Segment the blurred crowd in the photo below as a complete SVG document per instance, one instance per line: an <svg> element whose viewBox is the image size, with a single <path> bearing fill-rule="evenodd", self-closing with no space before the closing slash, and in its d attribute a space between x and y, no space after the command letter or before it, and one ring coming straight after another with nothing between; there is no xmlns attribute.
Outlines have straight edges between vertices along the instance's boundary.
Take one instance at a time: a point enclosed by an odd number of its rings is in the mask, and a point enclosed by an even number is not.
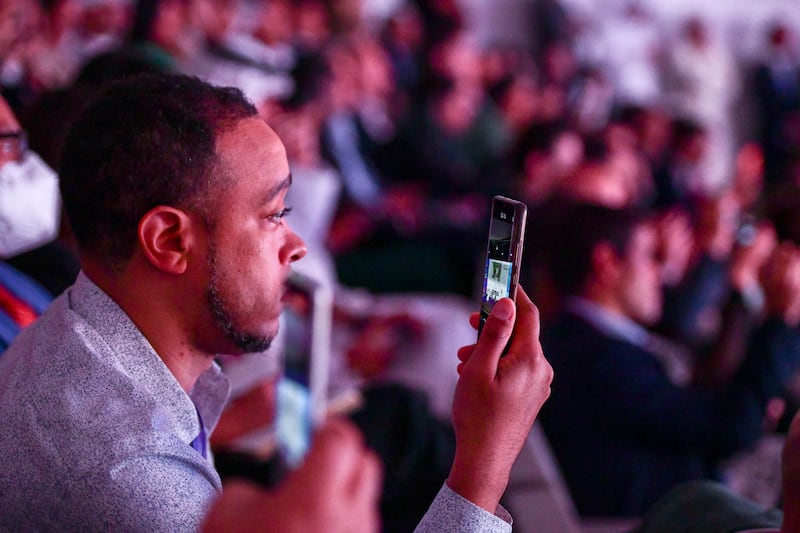
<svg viewBox="0 0 800 533"><path fill-rule="evenodd" d="M0 6L0 82L3 94L25 129L29 146L53 168L58 168L60 140L70 120L99 85L117 77L158 69L193 74L217 84L241 87L286 140L293 164L316 175L333 172L334 182L326 188L328 217L320 216L321 231L344 283L384 291L425 290L473 295L482 275L479 257L488 196L500 193L522 198L533 208L555 197L586 199L616 206L679 207L694 216L700 201L736 197L736 211L776 221L779 237L790 239L798 162L797 110L800 105L797 44L793 28L779 21L767 28L758 64L741 64L703 17L690 16L675 35L667 35L639 2L630 1L607 21L588 24L555 0L532 2L528 8L531 46L478 43L457 0L391 2L380 11L364 1L148 0L4 0ZM757 110L754 121L742 122L742 109Z"/></svg>
<svg viewBox="0 0 800 533"><path fill-rule="evenodd" d="M577 19L559 0L537 0L529 4L530 46L478 43L457 0L399 0L386 10L371 9L369 0L0 0L0 86L13 118L0 124L0 157L13 159L28 147L47 165L58 170L62 137L84 103L107 81L144 72L179 72L242 89L284 141L295 184L289 203L303 214L296 228L311 250L298 267L329 283L387 292L440 292L475 298L482 281L488 211L492 195L501 194L524 200L530 208L522 281L540 309L544 331L579 297L590 301L598 295L585 285L588 274L571 272L575 260L605 284L603 255L591 252L582 256L572 248L590 228L600 232L608 220L587 210L586 203L617 213L645 213L651 232L656 289L626 288L651 311L612 310L645 328L649 341L673 348L661 362L665 387L720 398L733 391L757 395L758 428L724 446L663 437L671 431L687 435L703 431L706 419L652 429L658 410L630 414L617 438L640 440L630 454L661 453L660 472L672 470L671 460L688 449L704 463L679 471L689 477L724 476L719 466L735 452L752 450L764 428L782 430L800 400L792 354L771 359L770 372L751 362L751 338L774 315L792 330L800 321L800 53L794 28L778 19L764 30L759 60L743 65L701 16L688 16L677 33L667 40L642 5L633 0L604 25ZM593 491L581 469L568 466L580 455L581 424L559 429L555 451L582 513L637 515L680 478L680 474L646 489L642 500L598 503L579 496ZM68 226L62 224L56 242L32 242L2 257L58 295L78 274ZM573 372L568 362L555 367L552 410L543 421L574 416L559 398L559 371ZM420 326L402 314L401 328L408 336ZM742 386L743 375L762 375L760 385ZM731 402L714 400L714 408L730 416ZM387 366L369 361L375 351L361 358L362 369ZM609 377L607 386L625 388L625 380ZM742 109L752 110L754 121L742 124ZM626 242L610 253L625 258ZM692 411L698 404L687 401L679 405ZM640 422L643 430L625 432Z"/></svg>
<svg viewBox="0 0 800 533"><path fill-rule="evenodd" d="M95 87L109 79L147 70L174 70L243 89L286 139L295 165L336 171L337 187L331 192L335 209L325 236L344 282L384 290L433 290L471 295L477 282L475 268L488 196L499 193L521 197L534 207L557 195L596 199L615 205L672 206L724 195L735 188L751 202L761 201L762 184L791 186L797 165L794 127L799 96L796 44L792 28L776 23L765 37L763 64L740 66L700 17L688 18L675 43L666 44L638 2L630 2L613 23L588 31L557 1L533 2L529 13L533 46L485 45L474 40L456 0L399 2L376 17L359 1L278 1L218 0L166 1L8 0L3 2L0 81L3 93L27 131L29 146L57 169L60 138L70 119ZM759 108L760 132L740 148L735 107L745 90ZM381 269L363 267L365 258L379 262Z"/></svg>

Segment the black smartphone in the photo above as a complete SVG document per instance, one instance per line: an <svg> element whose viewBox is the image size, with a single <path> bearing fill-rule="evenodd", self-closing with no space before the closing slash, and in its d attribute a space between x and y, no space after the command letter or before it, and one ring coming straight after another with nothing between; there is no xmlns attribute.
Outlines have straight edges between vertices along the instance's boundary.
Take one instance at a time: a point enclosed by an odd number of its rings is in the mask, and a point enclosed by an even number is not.
<svg viewBox="0 0 800 533"><path fill-rule="evenodd" d="M506 297L515 298L519 277L528 207L522 202L501 196L494 196L492 203L485 266L485 270L478 336L494 305L500 299Z"/></svg>

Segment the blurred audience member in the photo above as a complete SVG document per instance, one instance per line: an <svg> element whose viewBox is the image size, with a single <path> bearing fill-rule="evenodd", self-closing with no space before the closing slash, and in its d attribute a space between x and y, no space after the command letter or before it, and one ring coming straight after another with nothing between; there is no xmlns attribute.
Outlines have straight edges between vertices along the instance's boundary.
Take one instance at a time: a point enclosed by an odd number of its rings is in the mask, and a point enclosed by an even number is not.
<svg viewBox="0 0 800 533"><path fill-rule="evenodd" d="M421 66L426 29L419 10L413 2L404 2L388 20L381 35L383 44L390 58L394 77L398 85L398 89L405 91L409 95L417 93L422 79L423 66Z"/></svg>
<svg viewBox="0 0 800 533"><path fill-rule="evenodd" d="M165 71L178 71L180 62L188 60L196 54L202 46L202 37L196 29L190 2L186 0L137 0L129 35L129 39L133 49L156 68Z"/></svg>
<svg viewBox="0 0 800 533"><path fill-rule="evenodd" d="M793 132L800 123L800 58L796 36L792 28L783 22L776 22L767 30L765 55L756 66L755 77L755 90L759 121L760 141L764 150L767 179L772 184L786 181L785 172L790 155L796 153L798 136Z"/></svg>
<svg viewBox="0 0 800 533"><path fill-rule="evenodd" d="M698 123L690 120L676 120L673 124L671 130L671 137L668 150L658 167L654 169L655 192L654 205L661 207L679 204L686 205L696 196L707 196L704 161L708 151L709 139L707 130Z"/></svg>
<svg viewBox="0 0 800 533"><path fill-rule="evenodd" d="M576 88L580 83L580 63L575 51L564 43L557 42L552 44L545 49L539 61L542 86L545 106L545 110L553 116L546 117L551 119L564 117L568 117L570 99Z"/></svg>
<svg viewBox="0 0 800 533"><path fill-rule="evenodd" d="M34 98L38 94L31 78L29 64L32 46L37 30L40 14L40 7L36 0L1 0L0 5L0 86L3 95L13 108L17 109Z"/></svg>
<svg viewBox="0 0 800 533"><path fill-rule="evenodd" d="M535 39L534 48L534 53L541 53L555 43L561 43L570 44L574 37L575 29L575 24L570 15L569 11L560 0L537 0L532 3L531 14L531 22Z"/></svg>
<svg viewBox="0 0 800 533"><path fill-rule="evenodd" d="M533 124L519 139L514 152L515 167L519 169L519 180L518 187L519 193L529 206L535 206L547 200L561 185L568 176L572 175L583 161L585 148L583 138L571 128L560 123Z"/></svg>
<svg viewBox="0 0 800 533"><path fill-rule="evenodd" d="M639 185L636 180L636 176L630 172L620 153L614 153L604 140L594 140L587 144L583 161L573 173L562 180L557 189L557 193L560 197L579 202L592 203L617 208L636 205L639 199Z"/></svg>
<svg viewBox="0 0 800 533"><path fill-rule="evenodd" d="M697 198L691 204L691 211L683 211L691 214L692 247L689 251L688 261L682 277L673 276L664 297L664 308L659 326L662 331L679 341L696 348L706 345L715 338L721 324L721 309L729 294L731 286L728 271L735 246L739 221L739 208L732 195L727 194L717 198Z"/></svg>
<svg viewBox="0 0 800 533"><path fill-rule="evenodd" d="M510 145L510 138L496 110L488 100L482 88L448 79L441 79L428 94L426 101L412 118L404 126L400 133L401 152L409 157L403 170L406 175L416 177L429 187L431 194L441 198L453 194L483 193L488 196L508 189L510 177L499 164Z"/></svg>
<svg viewBox="0 0 800 533"><path fill-rule="evenodd" d="M240 89L260 108L270 99L276 96L284 96L292 91L291 82L285 72L277 71L247 54L239 52L236 39L231 37L245 33L243 29L236 27L238 4L237 0L192 0L190 7L191 33L198 42L198 46L194 53L181 59L178 66L180 72L197 76L204 80L219 86L232 86Z"/></svg>
<svg viewBox="0 0 800 533"><path fill-rule="evenodd" d="M800 252L788 243L773 254L762 281L768 302L768 317L750 339L747 356L726 386L713 392L691 386L692 362L669 342L648 332L646 327L658 321L662 310L661 270L657 258L657 234L651 220L640 212L593 206L578 206L561 219L567 223L560 235L570 235L551 252L551 270L555 284L566 297L562 314L543 331L542 341L551 358L558 379L542 420L579 512L584 515L637 516L674 485L686 480L718 476L719 460L754 444L761 435L768 401L782 394L799 362L800 335L794 330L800 321Z"/></svg>
<svg viewBox="0 0 800 533"><path fill-rule="evenodd" d="M4 99L0 96L0 258L34 278L52 294L58 295L75 280L79 267L75 253L62 242L56 240L62 227L61 210L61 200L56 173L34 152L28 149L26 131L22 129L16 117Z"/></svg>
<svg viewBox="0 0 800 533"><path fill-rule="evenodd" d="M672 135L673 121L666 111L654 106L625 106L620 109L618 120L622 123L628 125L635 134L637 149L647 163L652 173L666 164Z"/></svg>
<svg viewBox="0 0 800 533"><path fill-rule="evenodd" d="M612 84L607 74L603 69L588 67L583 69L578 82L573 90L573 102L571 102L571 117L577 128L582 132L589 135L596 134L608 125L614 106L616 95Z"/></svg>
<svg viewBox="0 0 800 533"><path fill-rule="evenodd" d="M321 137L324 149L329 157L339 170L348 198L357 205L378 210L382 202L384 181L370 155L371 132L365 127L359 112L361 104L367 96L360 61L355 42L348 40L329 47L326 53L326 63L329 74L327 103L329 107L326 114Z"/></svg>
<svg viewBox="0 0 800 533"><path fill-rule="evenodd" d="M502 117L504 122L512 137L516 140L538 120L540 115L539 101L540 97L539 84L533 71L529 68L522 68L502 75L502 76L494 85L490 86L490 94Z"/></svg>
<svg viewBox="0 0 800 533"><path fill-rule="evenodd" d="M128 14L133 2L126 0L106 0L95 3L87 3L81 0L39 0L42 10L40 30L31 50L30 67L30 76L39 91L66 87L74 81L81 67L92 57L120 46L129 23Z"/></svg>
<svg viewBox="0 0 800 533"><path fill-rule="evenodd" d="M334 36L334 30L332 26L331 15L327 3L320 0L296 0L295 5L295 47L303 53L318 53L323 51Z"/></svg>
<svg viewBox="0 0 800 533"><path fill-rule="evenodd" d="M702 181L695 185L705 192L713 192L728 184L733 148L732 108L740 94L742 81L732 54L714 33L708 22L699 16L694 16L686 20L676 43L669 48L664 69L664 91L676 115L695 121L707 132L709 145L701 163L703 168Z"/></svg>
<svg viewBox="0 0 800 533"><path fill-rule="evenodd" d="M293 46L294 28L294 10L292 4L289 0L277 0L258 4L260 9L255 16L256 21L251 36L246 33L241 32L228 36L228 41L235 49L267 67L275 71L287 71L294 67L297 57L297 53Z"/></svg>
<svg viewBox="0 0 800 533"><path fill-rule="evenodd" d="M628 0L621 5L617 16L604 17L599 21L600 31L593 45L597 56L594 60L600 64L606 65L609 72L617 101L623 105L639 105L646 106L656 104L661 98L662 93L659 66L664 53L664 39L663 32L658 22L641 0Z"/></svg>

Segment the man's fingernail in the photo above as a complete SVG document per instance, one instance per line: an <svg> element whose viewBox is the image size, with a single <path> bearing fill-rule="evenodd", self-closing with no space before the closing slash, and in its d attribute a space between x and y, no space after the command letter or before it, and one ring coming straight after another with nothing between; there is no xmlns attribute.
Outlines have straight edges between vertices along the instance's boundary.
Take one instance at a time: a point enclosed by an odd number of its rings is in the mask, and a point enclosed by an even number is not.
<svg viewBox="0 0 800 533"><path fill-rule="evenodd" d="M507 320L511 317L513 310L511 306L506 304L502 304L495 307L495 316L502 320Z"/></svg>

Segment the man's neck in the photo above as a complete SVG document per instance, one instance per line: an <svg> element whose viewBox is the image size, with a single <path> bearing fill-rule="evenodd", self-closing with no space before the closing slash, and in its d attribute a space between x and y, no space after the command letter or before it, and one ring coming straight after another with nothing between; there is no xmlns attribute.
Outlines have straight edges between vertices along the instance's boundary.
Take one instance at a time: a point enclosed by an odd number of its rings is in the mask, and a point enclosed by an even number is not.
<svg viewBox="0 0 800 533"><path fill-rule="evenodd" d="M189 348L188 344L164 342L159 343L156 339L163 339L163 335L150 335L137 323L136 318L131 317L151 344L156 352L184 390L189 394L192 390L199 377L211 367L214 356L210 354L203 354Z"/></svg>
<svg viewBox="0 0 800 533"><path fill-rule="evenodd" d="M169 303L175 300L169 291L167 282L136 274L134 266L128 266L123 273L113 272L97 263L82 261L82 267L86 276L108 295L126 313L170 371L187 394L191 392L198 378L211 367L215 354L203 352L194 345L189 327L181 321L181 317L186 316Z"/></svg>

